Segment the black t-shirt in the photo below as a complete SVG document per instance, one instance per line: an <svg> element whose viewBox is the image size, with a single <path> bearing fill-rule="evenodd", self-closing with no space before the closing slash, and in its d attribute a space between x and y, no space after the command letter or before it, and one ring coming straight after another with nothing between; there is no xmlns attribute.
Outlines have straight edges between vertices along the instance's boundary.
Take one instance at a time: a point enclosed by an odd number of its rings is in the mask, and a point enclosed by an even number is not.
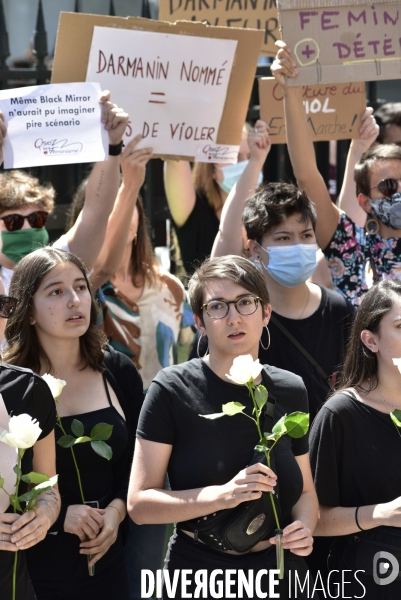
<svg viewBox="0 0 401 600"><path fill-rule="evenodd" d="M242 415L211 420L201 418L198 414L210 414L220 412L222 404L233 401L239 402L246 406L246 412L251 415L253 405L247 388L221 379L202 360L194 359L185 363L167 368L159 372L148 390L140 416L137 432L137 437L174 446L167 469L172 490L184 490L225 484L250 463L255 445L259 442L255 423ZM284 527L289 521L292 508L301 495L303 487L302 474L294 457L308 452L308 435L294 440L288 436L282 437L275 447L275 460L281 498L281 523ZM271 389L271 381L274 377L275 389L275 404L274 423L285 414L297 411L308 412L308 403L306 390L300 378L286 371L267 366L263 376L266 387Z"/></svg>
<svg viewBox="0 0 401 600"><path fill-rule="evenodd" d="M9 416L17 416L24 413L29 414L32 418L36 418L42 430L39 439L45 438L54 429L56 420L55 402L48 386L40 377L28 369L13 366L2 363L0 367L0 390ZM14 558L14 553L0 550L0 582L1 598L11 598L12 590L12 574ZM17 572L17 600L33 600L34 596L33 591L26 568L24 553L19 552ZM22 462L22 473L26 474L32 471L33 449L29 448L25 452ZM26 485L22 482L19 487L20 494L26 492ZM12 512L11 507L7 510Z"/></svg>
<svg viewBox="0 0 401 600"><path fill-rule="evenodd" d="M343 353L350 329L354 313L352 305L339 294L321 286L322 295L319 308L309 317L299 320L289 319L273 312L273 316L288 330L316 361L327 375L327 380L338 370L343 358ZM270 322L268 326L271 338L271 344L269 350L264 350L259 346L259 359L262 364L269 364L292 372L300 376L303 380L308 393L311 420L313 419L319 407L324 401L329 391L329 386L317 370L309 361L279 329L274 323ZM263 345L267 347L268 337L265 329L262 338Z"/></svg>
<svg viewBox="0 0 401 600"><path fill-rule="evenodd" d="M401 438L389 415L381 412L344 393L337 393L327 401L319 412L313 424L310 435L311 455L311 464L314 475L315 486L320 503L334 506L353 507L388 502L401 496L401 462L397 459L401 451Z"/></svg>
<svg viewBox="0 0 401 600"><path fill-rule="evenodd" d="M206 199L197 192L194 208L186 221L182 226L176 228L177 235L184 267L188 274L192 274L195 269L201 263L210 255L214 241L219 229L219 221L214 211L208 204Z"/></svg>

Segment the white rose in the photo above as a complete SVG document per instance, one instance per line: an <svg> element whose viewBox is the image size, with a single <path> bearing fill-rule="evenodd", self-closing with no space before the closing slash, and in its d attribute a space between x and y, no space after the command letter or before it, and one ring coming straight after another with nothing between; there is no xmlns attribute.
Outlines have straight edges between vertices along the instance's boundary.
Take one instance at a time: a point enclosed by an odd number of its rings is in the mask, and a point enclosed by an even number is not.
<svg viewBox="0 0 401 600"><path fill-rule="evenodd" d="M27 414L22 414L20 415L11 417L9 423L9 431L3 431L0 435L0 440L9 446L20 449L26 449L32 447L40 436L42 430L39 426L38 421Z"/></svg>
<svg viewBox="0 0 401 600"><path fill-rule="evenodd" d="M52 394L55 399L59 397L62 392L63 388L66 384L66 381L59 379L58 379L47 373L42 376L42 377L48 385Z"/></svg>
<svg viewBox="0 0 401 600"><path fill-rule="evenodd" d="M263 367L260 363L258 359L254 361L251 355L242 355L235 358L228 374L225 376L238 384L246 384L252 380L256 379L259 375Z"/></svg>
<svg viewBox="0 0 401 600"><path fill-rule="evenodd" d="M401 358L393 358L392 360L394 365L396 365L400 373L401 373Z"/></svg>

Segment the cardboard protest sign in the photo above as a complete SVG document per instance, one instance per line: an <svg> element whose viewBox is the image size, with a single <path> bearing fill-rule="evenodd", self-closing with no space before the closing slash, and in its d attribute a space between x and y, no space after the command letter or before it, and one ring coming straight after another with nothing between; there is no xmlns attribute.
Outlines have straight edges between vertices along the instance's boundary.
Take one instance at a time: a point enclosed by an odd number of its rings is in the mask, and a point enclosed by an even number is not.
<svg viewBox="0 0 401 600"><path fill-rule="evenodd" d="M93 34L86 78L90 81L98 81L103 89L113 90L113 101L130 112L131 130L142 133L143 138L137 147L152 146L156 154L177 154L195 156L200 148L215 142L224 105L233 61L237 44L237 40L208 39L206 45L203 37L163 34L155 32L122 30L113 28L95 27Z"/></svg>
<svg viewBox="0 0 401 600"><path fill-rule="evenodd" d="M100 85L93 83L66 84L34 86L0 91L0 106L8 128L3 147L4 161L4 168L19 168L46 165L103 161L107 158L108 135L101 122L101 108L99 102L101 92Z"/></svg>
<svg viewBox="0 0 401 600"><path fill-rule="evenodd" d="M278 0L279 15L283 38L293 51L293 57L300 67L298 77L287 81L288 85L303 85L319 83L333 83L357 81L367 81L399 78L401 73L401 25L399 0L379 0L373 3L366 0L297 0Z"/></svg>
<svg viewBox="0 0 401 600"><path fill-rule="evenodd" d="M73 13L62 13L60 19L52 77L53 82L86 80L93 37L96 43L95 27L103 27L103 40L107 40L110 27L121 34L120 39L127 33L133 34L151 32L158 33L159 37L175 41L178 36L204 38L205 57L209 42L236 40L236 48L220 123L215 133L203 128L214 127L206 122L202 126L195 114L194 95L206 101L211 88L222 87L227 74L222 63L227 59L220 60L220 53L213 56L214 63L199 62L199 54L188 55L188 48L198 48L198 41L185 46L185 50L176 44L175 59L180 68L170 66L166 72L167 59L156 52L161 46L144 47L137 42L131 45L129 53L124 53L123 46L113 56L97 47L97 61L92 68L99 72L91 74L97 82L105 70L112 78L110 88L112 101L116 102L116 94L124 92L119 103L130 114L131 120L125 137L130 138L139 133L147 134L141 145L153 146L155 156L180 158L190 160L196 155L206 161L214 160L235 162L256 69L263 33L258 31L208 26L201 23L186 23L173 24L139 18L108 17ZM165 112L163 126L158 118L152 119L157 103L148 101L162 98L168 93L165 109L172 110L173 100L181 110L189 111L191 121L169 119L169 113ZM170 138L168 149L157 149L158 135L166 125ZM186 84L187 94L177 97L178 86ZM146 105L148 113L137 115L138 107ZM192 140L196 142L189 155L186 142ZM173 140L182 144L173 148ZM228 56L227 46L224 56Z"/></svg>
<svg viewBox="0 0 401 600"><path fill-rule="evenodd" d="M275 41L280 38L278 15L276 4L276 0L159 0L159 20L174 22L182 20L191 21L206 21L209 25L231 27L257 29L263 31L263 42L261 50L261 54L276 56Z"/></svg>
<svg viewBox="0 0 401 600"><path fill-rule="evenodd" d="M355 83L303 86L303 101L313 141L323 141L358 138L360 137L359 130L361 123L361 119L366 107L365 83ZM270 126L270 137L273 144L286 143L286 135L283 96L281 87L274 78L259 78L260 118Z"/></svg>

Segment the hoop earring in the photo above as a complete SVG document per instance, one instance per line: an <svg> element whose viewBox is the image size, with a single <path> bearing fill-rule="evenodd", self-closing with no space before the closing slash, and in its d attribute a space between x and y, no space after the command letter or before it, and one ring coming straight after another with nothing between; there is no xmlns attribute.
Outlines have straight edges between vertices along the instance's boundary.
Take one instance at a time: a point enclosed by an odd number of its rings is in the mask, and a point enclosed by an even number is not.
<svg viewBox="0 0 401 600"><path fill-rule="evenodd" d="M197 347L197 355L199 359L206 357L209 351L208 346L206 350L206 351L203 356L200 356L199 349L200 351L200 343L203 336L204 338L203 334L200 334L200 337L198 338Z"/></svg>
<svg viewBox="0 0 401 600"><path fill-rule="evenodd" d="M268 338L268 342L267 347L263 346L262 340L262 336L260 339L260 344L263 350L268 350L270 346L270 333L267 325L266 324L265 328L267 332Z"/></svg>
<svg viewBox="0 0 401 600"><path fill-rule="evenodd" d="M379 224L378 220L374 217L370 215L367 220L365 224L365 229L368 234L375 235L378 233L379 229Z"/></svg>

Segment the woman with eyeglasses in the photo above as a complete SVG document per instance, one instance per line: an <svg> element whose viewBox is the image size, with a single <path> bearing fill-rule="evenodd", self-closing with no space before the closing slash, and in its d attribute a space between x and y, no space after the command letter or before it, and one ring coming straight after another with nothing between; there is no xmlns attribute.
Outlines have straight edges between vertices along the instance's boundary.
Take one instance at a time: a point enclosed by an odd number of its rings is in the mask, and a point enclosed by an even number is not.
<svg viewBox="0 0 401 600"><path fill-rule="evenodd" d="M299 188L304 190L315 205L317 216L316 238L327 259L335 288L345 296L355 305L359 305L364 294L368 288L366 281L366 264L369 260L375 280L401 279L401 148L395 144L377 145L367 150L355 166L354 173L359 203L365 214L365 228L361 227L332 202L325 183L317 167L315 153L302 100L303 90L301 86L286 86L286 77L293 79L298 75L298 67L291 49L282 41L277 41L277 57L272 66L272 72L283 89L288 147L292 164Z"/></svg>
<svg viewBox="0 0 401 600"><path fill-rule="evenodd" d="M249 466L259 436L252 420L241 415L214 420L203 419L199 416L221 412L221 405L233 401L243 404L250 415L253 405L246 386L233 383L226 377L235 357L248 354L256 361L262 332L268 323L271 311L268 294L264 279L258 268L242 257L230 255L206 261L194 274L189 283L189 295L197 326L202 336L207 336L208 352L201 358L164 369L157 375L149 389L140 416L128 498L128 508L131 518L139 524L177 522L176 529L171 539L165 564L172 582L175 573L179 577L175 597L182 598L183 569L189 569L194 574L204 569L206 581L205 597L210 598L208 583L214 585L212 572L218 570L223 580L230 571L234 587L239 585L240 571L253 570L252 586L260 584L262 592L268 592L269 584L266 569L276 568L274 527L248 551L241 554L208 537L198 539L196 523L220 511L259 500L264 492L269 492L279 485L284 547L290 551L286 553L286 571L297 571L300 577L307 576L303 557L312 551L312 534L317 518L317 501L313 486L309 464L307 435L295 440L279 440L275 461L275 471L260 462ZM265 366L255 383L263 382L268 390L275 389L274 419L269 422L269 427L284 414L299 410L308 412L307 393L300 378L286 371ZM290 591L289 579L285 578L278 586L282 598L288 598ZM226 580L220 590L221 597L228 597L230 590ZM165 470L169 475L171 491L163 490ZM193 594L197 585L192 576L186 591ZM243 598L257 598L259 593L248 590ZM169 597L165 586L162 598Z"/></svg>
<svg viewBox="0 0 401 600"><path fill-rule="evenodd" d="M81 600L91 598L129 600L127 571L124 558L123 532L128 525L126 518L126 498L135 431L143 397L142 381L135 367L127 357L106 345L106 339L97 326L97 308L90 290L85 268L78 258L61 250L48 247L34 251L20 261L15 269L10 289L19 302L6 327L7 350L3 358L17 367L28 367L40 374L49 373L67 382L56 406L62 427L56 427L56 441L65 433L76 437L73 423L75 418L83 424L84 435L89 436L94 426L102 422L113 426L112 435L107 441L113 452L110 460L99 456L87 442L73 447L80 474L81 486L70 449L56 445L56 463L62 502L60 516L41 544L27 553L28 568L38 600ZM95 565L95 576L90 576L87 568Z"/></svg>

